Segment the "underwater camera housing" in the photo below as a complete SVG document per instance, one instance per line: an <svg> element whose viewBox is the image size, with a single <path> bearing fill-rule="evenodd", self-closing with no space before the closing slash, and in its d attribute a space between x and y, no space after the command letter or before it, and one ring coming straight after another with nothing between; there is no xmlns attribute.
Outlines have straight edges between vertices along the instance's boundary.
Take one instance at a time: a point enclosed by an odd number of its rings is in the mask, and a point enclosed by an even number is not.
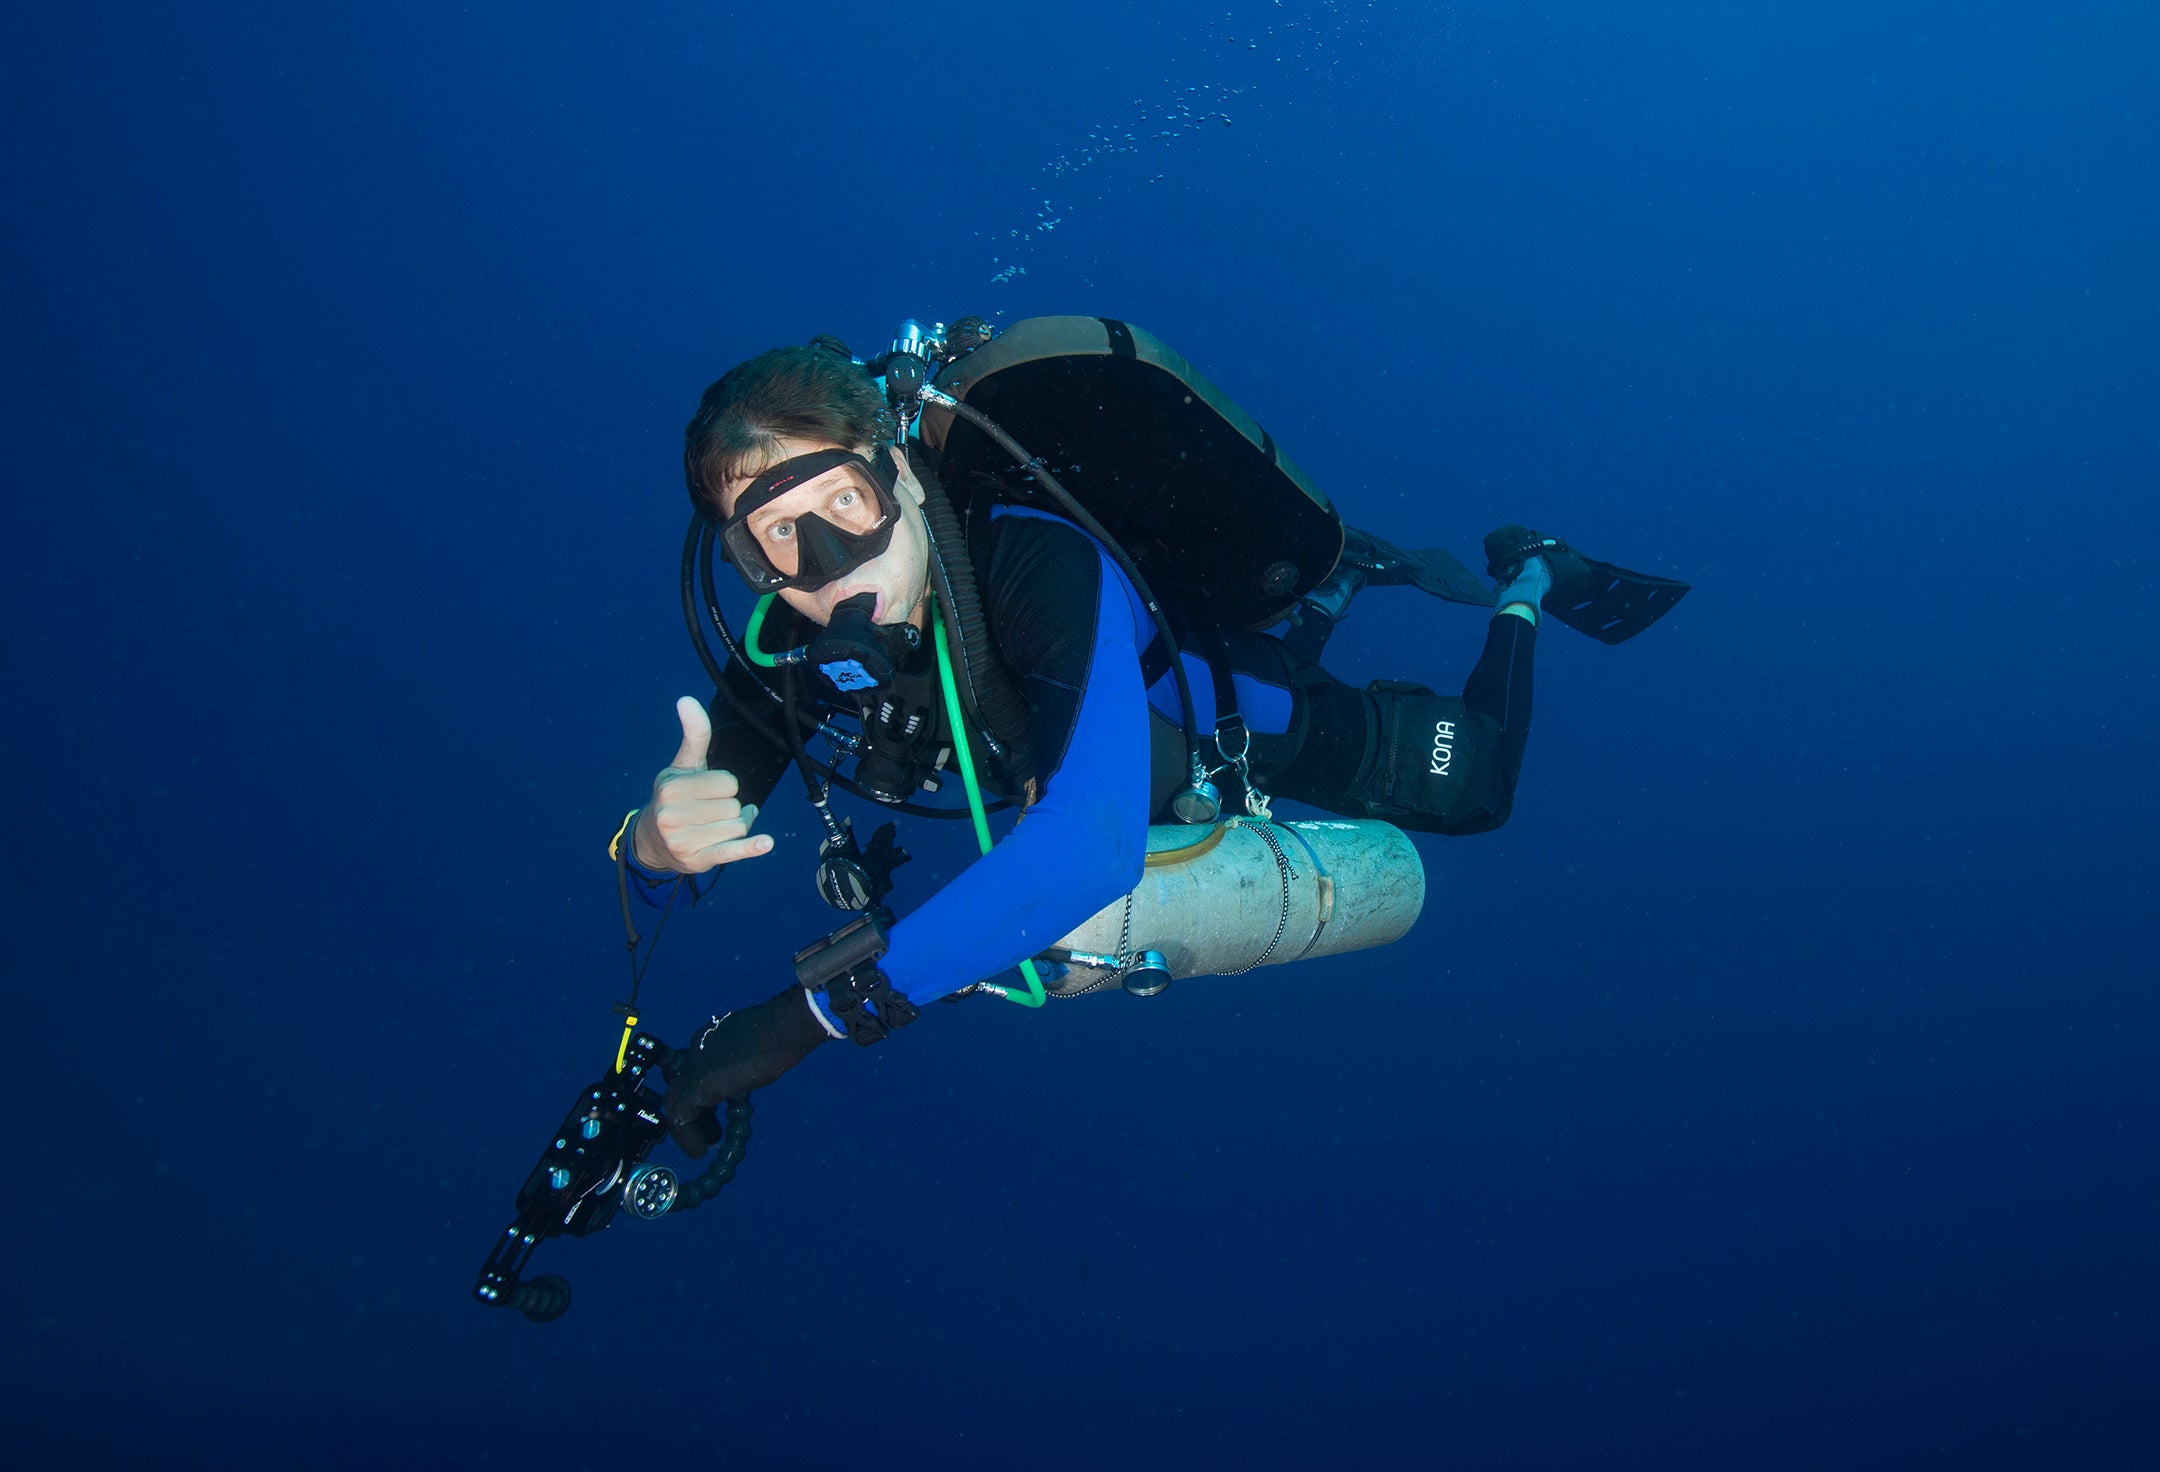
<svg viewBox="0 0 2160 1472"><path fill-rule="evenodd" d="M669 1167L645 1164L647 1154L668 1134L659 1096L644 1080L652 1068L664 1069L673 1052L651 1035L638 1031L628 1038L616 1066L580 1093L516 1196L516 1216L484 1263L473 1296L484 1305L517 1309L536 1322L549 1322L566 1312L571 1298L568 1280L552 1272L521 1282L520 1274L541 1241L558 1236L584 1237L605 1229L622 1208L644 1221L700 1206L729 1182L746 1149L752 1109L747 1096L726 1101L726 1126L714 1165L687 1182Z"/></svg>

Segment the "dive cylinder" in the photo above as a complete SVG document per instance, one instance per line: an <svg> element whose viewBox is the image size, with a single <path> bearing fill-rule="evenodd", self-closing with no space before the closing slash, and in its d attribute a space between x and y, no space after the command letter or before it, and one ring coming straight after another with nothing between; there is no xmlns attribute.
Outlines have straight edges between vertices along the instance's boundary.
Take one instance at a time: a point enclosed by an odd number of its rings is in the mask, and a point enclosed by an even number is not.
<svg viewBox="0 0 2160 1472"><path fill-rule="evenodd" d="M1145 871L1138 888L1084 922L1043 955L1065 968L1045 989L1065 997L1109 988L1115 982L1142 996L1160 992L1173 977L1241 973L1259 967L1385 945L1403 937L1421 913L1425 889L1421 860L1410 839L1399 828L1374 820L1264 821L1242 816L1206 826L1162 825L1150 827Z"/></svg>

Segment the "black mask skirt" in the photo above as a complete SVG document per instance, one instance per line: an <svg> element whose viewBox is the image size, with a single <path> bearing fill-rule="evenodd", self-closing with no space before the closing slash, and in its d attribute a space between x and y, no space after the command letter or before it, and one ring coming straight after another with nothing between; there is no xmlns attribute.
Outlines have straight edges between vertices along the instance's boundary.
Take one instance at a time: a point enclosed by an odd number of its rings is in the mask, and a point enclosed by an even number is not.
<svg viewBox="0 0 2160 1472"><path fill-rule="evenodd" d="M894 491L898 471L888 454L869 459L849 451L833 449L813 452L783 461L755 479L739 497L734 514L719 527L719 538L728 560L755 593L772 593L784 589L817 590L885 553L899 518L899 507ZM806 482L846 464L860 470L876 500L881 520L872 530L860 534L837 527L812 512L795 518L796 569L791 575L776 568L748 524L749 516Z"/></svg>

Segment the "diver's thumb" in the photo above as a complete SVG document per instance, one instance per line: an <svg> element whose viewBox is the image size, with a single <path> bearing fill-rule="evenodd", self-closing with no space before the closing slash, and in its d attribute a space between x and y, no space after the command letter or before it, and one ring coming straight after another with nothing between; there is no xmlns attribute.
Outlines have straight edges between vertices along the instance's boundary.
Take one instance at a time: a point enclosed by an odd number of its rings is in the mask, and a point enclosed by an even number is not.
<svg viewBox="0 0 2160 1472"><path fill-rule="evenodd" d="M682 741L671 766L679 770L702 771L707 769L711 734L710 718L703 704L694 698L686 696L678 699L676 707L682 730Z"/></svg>

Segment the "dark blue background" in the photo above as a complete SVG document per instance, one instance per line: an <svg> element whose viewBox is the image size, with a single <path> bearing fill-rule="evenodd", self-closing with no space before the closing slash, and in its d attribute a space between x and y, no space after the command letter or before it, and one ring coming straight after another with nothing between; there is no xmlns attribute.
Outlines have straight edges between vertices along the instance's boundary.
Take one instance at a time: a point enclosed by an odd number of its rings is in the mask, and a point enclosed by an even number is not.
<svg viewBox="0 0 2160 1472"><path fill-rule="evenodd" d="M2160 1461L2154 964L2150 955L2160 403L2160 23L2143 3L1268 4L1231 0L1170 22L1138 3L960 4L906 7L575 6L39 7L4 22L5 766L12 780L5 956L15 1097L0 1428L25 1466L605 1465L662 1453L718 1465L2150 1466ZM610 1051L623 962L604 839L674 749L673 696L703 691L675 613L679 431L704 383L744 354L826 330L873 348L902 315L1111 313L1159 332L1251 410L1360 525L1469 554L1489 526L1519 519L1700 586L1654 635L1612 651L1554 627L1541 648L1538 724L1514 821L1488 839L1423 842L1432 892L1417 932L1391 951L1029 1013L975 1003L872 1053L828 1050L763 1097L751 1160L713 1211L544 1252L579 1288L572 1315L544 1329L472 1306L470 1281L548 1127ZM807 815L783 795L780 853L670 932L647 995L663 1034L776 989L787 951L830 924L803 877ZM1480 638L1473 613L1379 592L1331 651L1341 673L1459 683ZM1136 147L1056 174L1106 130ZM1183 98L1232 122L1161 124ZM907 879L954 862L942 835Z"/></svg>

